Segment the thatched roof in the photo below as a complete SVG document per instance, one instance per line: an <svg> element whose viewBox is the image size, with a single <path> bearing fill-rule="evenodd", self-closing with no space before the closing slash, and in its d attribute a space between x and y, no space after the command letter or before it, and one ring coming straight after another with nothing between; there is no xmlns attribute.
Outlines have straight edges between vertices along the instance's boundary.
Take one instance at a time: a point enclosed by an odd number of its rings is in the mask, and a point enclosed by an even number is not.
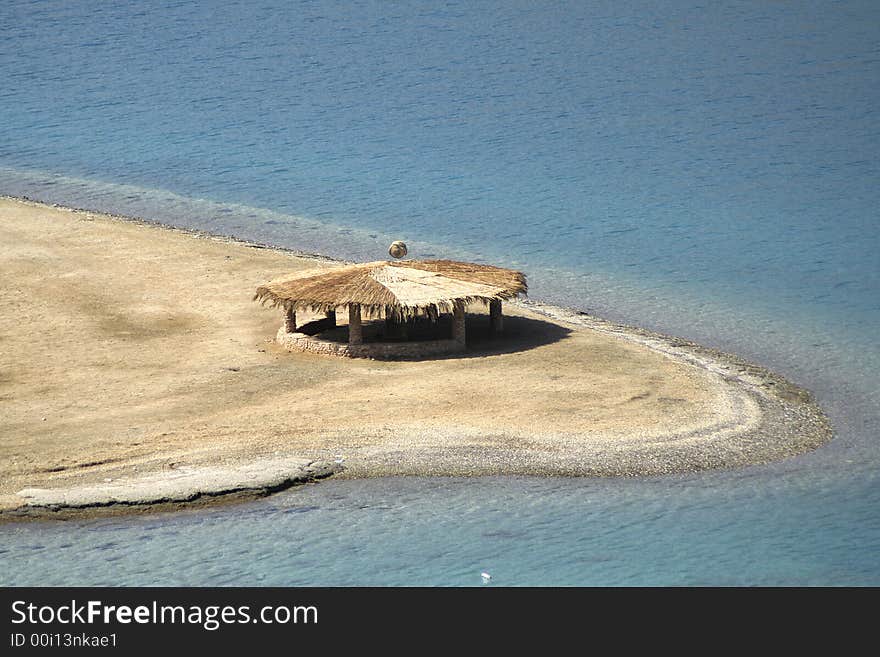
<svg viewBox="0 0 880 657"><path fill-rule="evenodd" d="M366 316L406 318L418 315L435 316L452 311L455 304L509 299L527 291L525 275L517 271L485 265L444 260L420 261L382 261L331 268L314 269L296 273L261 286L257 289L255 300L295 310L299 309L323 312L351 304L359 304Z"/></svg>

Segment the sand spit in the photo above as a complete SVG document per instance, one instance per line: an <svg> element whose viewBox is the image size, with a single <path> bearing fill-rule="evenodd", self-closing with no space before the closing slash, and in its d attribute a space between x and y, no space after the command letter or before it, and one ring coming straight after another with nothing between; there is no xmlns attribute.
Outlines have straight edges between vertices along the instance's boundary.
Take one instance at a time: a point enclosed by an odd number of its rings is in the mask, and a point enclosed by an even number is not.
<svg viewBox="0 0 880 657"><path fill-rule="evenodd" d="M75 485L63 488L27 488L17 492L17 496L25 500L25 508L17 509L25 515L35 510L56 511L67 509L78 510L97 507L163 505L189 502L223 495L260 496L286 489L294 485L312 482L342 471L342 465L334 462L314 461L300 458L274 457L225 466L180 466L139 476L124 477L116 480L108 477L103 483Z"/></svg>
<svg viewBox="0 0 880 657"><path fill-rule="evenodd" d="M293 270L338 263L278 249L89 212L0 198L0 426L0 513L3 517L69 508L130 509L224 498L224 493L263 492L338 472L337 476L536 474L550 475L636 476L735 467L789 457L815 448L831 438L829 423L808 392L762 367L688 341L602 320L579 312L528 301L506 304L505 334L499 339L488 338L487 318L478 307L469 315L468 352L459 356L419 361L348 360L287 352L272 342L281 316L252 302L257 285Z"/></svg>

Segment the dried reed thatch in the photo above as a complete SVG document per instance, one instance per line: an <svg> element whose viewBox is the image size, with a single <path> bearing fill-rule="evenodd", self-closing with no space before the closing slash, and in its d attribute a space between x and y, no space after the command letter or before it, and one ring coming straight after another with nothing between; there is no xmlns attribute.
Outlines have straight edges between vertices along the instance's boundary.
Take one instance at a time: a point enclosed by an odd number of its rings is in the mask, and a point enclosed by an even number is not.
<svg viewBox="0 0 880 657"><path fill-rule="evenodd" d="M291 310L331 311L340 306L359 305L366 315L372 317L391 317L399 320L419 316L436 318L439 314L452 312L455 306L475 302L488 303L512 298L527 291L525 275L517 271L485 265L444 260L420 261L382 261L325 269L303 271L268 283L258 288L254 299Z"/></svg>

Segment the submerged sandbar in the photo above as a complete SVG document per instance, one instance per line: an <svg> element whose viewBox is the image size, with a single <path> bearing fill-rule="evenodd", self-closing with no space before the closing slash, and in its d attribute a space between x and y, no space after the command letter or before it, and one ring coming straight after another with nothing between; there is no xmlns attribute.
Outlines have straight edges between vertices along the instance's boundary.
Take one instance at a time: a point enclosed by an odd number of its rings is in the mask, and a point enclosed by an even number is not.
<svg viewBox="0 0 880 657"><path fill-rule="evenodd" d="M299 459L308 464L344 463L337 476L529 474L546 475L651 475L766 462L814 449L831 437L828 423L807 392L762 368L688 342L537 303L508 304L504 337L490 341L481 339L479 315L470 316L468 352L461 356L413 361L346 360L282 350L273 341L280 315L251 301L256 286L296 269L339 266L327 259L95 213L0 198L0 437L0 509L64 506L62 490L123 487L184 468L237 471L257 459ZM40 504L18 493L27 489L57 490ZM223 494L222 476L215 476L207 495Z"/></svg>

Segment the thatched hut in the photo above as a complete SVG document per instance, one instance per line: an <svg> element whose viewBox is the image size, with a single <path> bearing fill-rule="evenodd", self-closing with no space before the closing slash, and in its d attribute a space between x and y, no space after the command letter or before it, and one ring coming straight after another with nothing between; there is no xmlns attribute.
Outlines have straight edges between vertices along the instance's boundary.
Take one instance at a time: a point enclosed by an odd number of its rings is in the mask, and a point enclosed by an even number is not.
<svg viewBox="0 0 880 657"><path fill-rule="evenodd" d="M382 261L298 272L259 287L254 299L284 309L284 322L278 336L281 343L293 348L355 356L421 355L464 349L466 337L465 309L470 303L488 304L491 328L498 333L502 327L502 302L527 291L526 278L521 272L485 265L444 260L405 261ZM370 348L365 343L362 323L364 319L384 319L389 328L421 317L437 323L444 315L452 315L450 338L408 345L380 346L375 339ZM319 333L336 327L336 311L342 307L348 310L347 345L322 344L314 337ZM318 323L313 322L308 332L297 325L297 311L320 313L326 317Z"/></svg>

